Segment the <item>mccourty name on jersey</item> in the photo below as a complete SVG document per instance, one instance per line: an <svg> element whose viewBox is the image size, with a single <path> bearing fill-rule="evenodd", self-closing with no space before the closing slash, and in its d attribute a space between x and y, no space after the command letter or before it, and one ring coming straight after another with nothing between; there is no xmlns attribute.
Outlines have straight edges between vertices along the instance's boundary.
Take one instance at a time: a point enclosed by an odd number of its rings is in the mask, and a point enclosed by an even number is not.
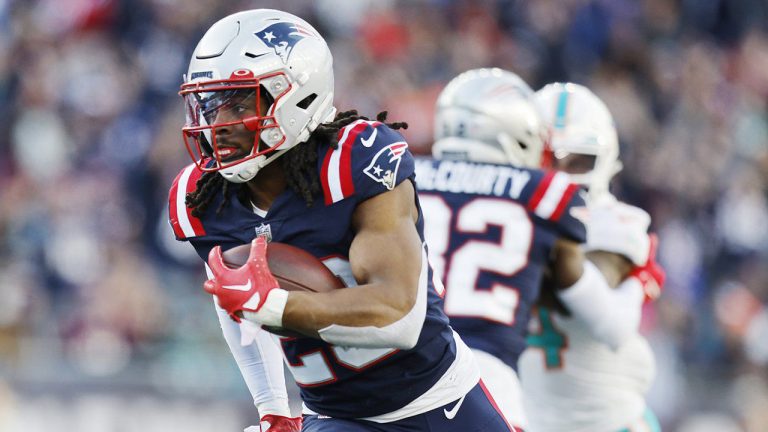
<svg viewBox="0 0 768 432"><path fill-rule="evenodd" d="M529 172L511 167L485 164L478 164L461 161L443 161L436 169L429 160L416 159L416 179L419 189L445 192L478 194L501 197L508 189L509 196L514 199L518 198L529 181L531 176Z"/></svg>

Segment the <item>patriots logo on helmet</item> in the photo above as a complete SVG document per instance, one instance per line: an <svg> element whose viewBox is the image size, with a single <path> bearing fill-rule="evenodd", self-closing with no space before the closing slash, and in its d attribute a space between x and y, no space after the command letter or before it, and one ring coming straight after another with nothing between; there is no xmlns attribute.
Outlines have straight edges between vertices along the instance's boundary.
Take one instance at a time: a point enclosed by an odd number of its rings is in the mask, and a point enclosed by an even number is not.
<svg viewBox="0 0 768 432"><path fill-rule="evenodd" d="M283 63L287 63L289 57L293 48L297 42L307 37L318 37L308 29L298 24L287 22L279 22L269 26L259 32L253 33L263 42L269 47L274 49L276 54L282 59Z"/></svg>
<svg viewBox="0 0 768 432"><path fill-rule="evenodd" d="M400 163L405 152L408 146L407 142L396 142L381 149L374 157L370 164L364 170L365 174L377 182L381 183L390 190L394 188Z"/></svg>

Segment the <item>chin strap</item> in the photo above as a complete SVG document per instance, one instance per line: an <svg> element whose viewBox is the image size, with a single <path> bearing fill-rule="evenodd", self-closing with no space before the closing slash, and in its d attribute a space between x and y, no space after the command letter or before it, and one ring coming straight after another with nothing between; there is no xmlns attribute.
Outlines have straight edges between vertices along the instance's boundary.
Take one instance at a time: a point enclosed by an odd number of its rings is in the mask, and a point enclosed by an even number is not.
<svg viewBox="0 0 768 432"><path fill-rule="evenodd" d="M269 164L276 160L286 153L289 149L284 150L280 149L273 152L267 156L263 155L247 161L244 161L243 164L252 164L252 166L244 167L239 170L235 173L225 173L225 169L218 172L228 181L235 183L245 183L253 179L259 171ZM229 169L238 167L239 165L228 168Z"/></svg>

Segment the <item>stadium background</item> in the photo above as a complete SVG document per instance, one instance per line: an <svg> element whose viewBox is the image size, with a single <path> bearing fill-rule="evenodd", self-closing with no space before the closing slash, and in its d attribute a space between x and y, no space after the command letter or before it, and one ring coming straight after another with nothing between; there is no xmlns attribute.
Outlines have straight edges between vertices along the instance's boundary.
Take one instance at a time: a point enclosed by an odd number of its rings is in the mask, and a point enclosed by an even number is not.
<svg viewBox="0 0 768 432"><path fill-rule="evenodd" d="M659 373L649 398L667 431L767 431L768 421L768 103L768 3L764 0L564 0L468 1L322 0L317 1L147 0L0 0L0 355L0 431L234 431L257 418L244 385L221 338L209 296L200 289L204 274L190 246L174 242L165 214L168 185L188 158L181 141L182 107L176 92L193 46L209 25L232 11L256 7L280 7L308 19L326 36L335 58L337 105L372 115L388 107L391 119L409 121L407 136L414 152L429 152L434 99L443 85L456 74L472 67L499 66L517 72L535 88L557 79L588 84L610 107L617 121L625 167L616 184L617 195L650 211L661 240L660 257L670 276L662 299L644 314L643 330L656 352Z"/></svg>

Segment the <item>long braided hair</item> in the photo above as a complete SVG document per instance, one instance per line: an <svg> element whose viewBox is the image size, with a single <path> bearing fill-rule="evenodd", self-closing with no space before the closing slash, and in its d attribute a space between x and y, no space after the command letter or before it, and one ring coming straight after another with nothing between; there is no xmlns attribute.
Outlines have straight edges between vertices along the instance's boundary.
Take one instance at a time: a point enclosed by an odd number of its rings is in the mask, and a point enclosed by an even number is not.
<svg viewBox="0 0 768 432"><path fill-rule="evenodd" d="M296 146L286 152L281 158L282 167L285 173L288 186L304 199L308 207L313 206L314 198L321 190L316 168L318 158L317 149L319 144L328 142L334 150L338 147L338 131L357 120L370 120L366 117L362 116L355 110L337 113L332 122L321 124L314 130L307 141ZM244 203L248 201L246 188L241 185L229 182L215 172L205 172L198 181L194 191L187 193L184 204L191 209L193 217L202 217L207 211L209 206L221 189L224 198L216 210L217 215L229 204L232 195L236 195L237 199ZM387 111L382 111L377 115L376 120L385 124L394 130L407 129L408 124L404 122L386 123Z"/></svg>

